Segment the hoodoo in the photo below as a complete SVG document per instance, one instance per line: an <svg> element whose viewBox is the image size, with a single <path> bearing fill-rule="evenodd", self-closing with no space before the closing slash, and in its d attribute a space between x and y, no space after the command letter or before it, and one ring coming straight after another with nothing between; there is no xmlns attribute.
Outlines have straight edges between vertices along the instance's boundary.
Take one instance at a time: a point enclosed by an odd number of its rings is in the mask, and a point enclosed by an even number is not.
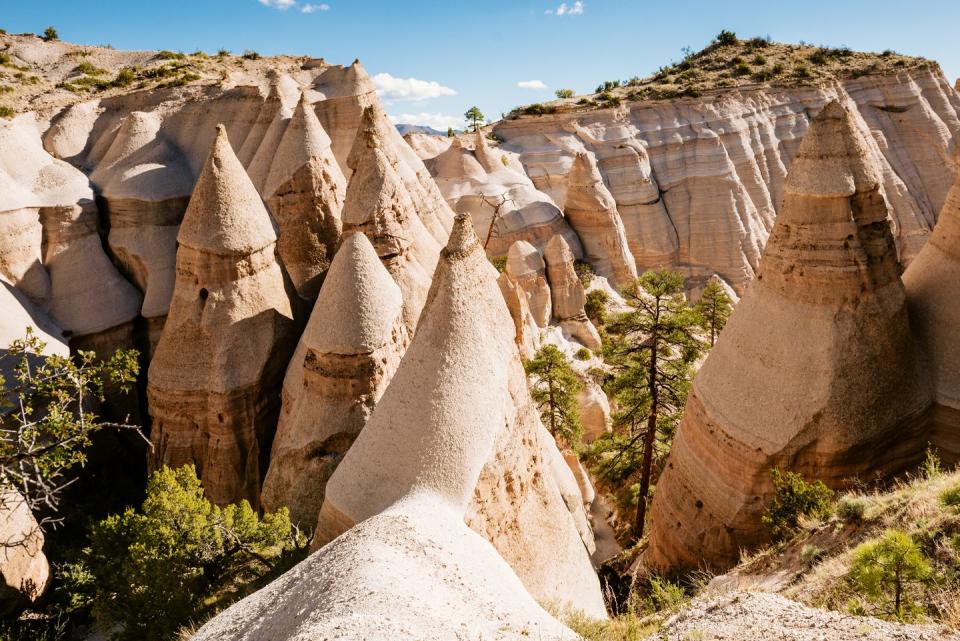
<svg viewBox="0 0 960 641"><path fill-rule="evenodd" d="M508 252L505 273L526 295L530 311L538 326L545 327L549 324L552 313L551 293L546 277L546 265L539 251L531 244L525 241L516 241L510 248Z"/></svg>
<svg viewBox="0 0 960 641"><path fill-rule="evenodd" d="M759 275L746 292L697 377L652 506L650 544L644 558L649 565L664 570L730 566L742 550L760 543L765 537L760 518L773 493L770 470L787 469L841 488L857 476L887 475L919 461L923 454L922 415L930 401L921 380L907 316L906 299L877 169L869 159L865 143L844 106L834 100L813 119L786 181L784 202L761 263Z"/></svg>
<svg viewBox="0 0 960 641"><path fill-rule="evenodd" d="M278 226L277 248L280 258L300 297L309 300L314 300L339 243L342 225L341 214L346 188L346 181L332 153L329 137L323 129L307 99L303 94L276 150L263 190L267 205Z"/></svg>
<svg viewBox="0 0 960 641"><path fill-rule="evenodd" d="M450 507L493 544L536 598L568 604L597 616L605 616L598 580L591 566L585 541L572 512L582 509L582 498L568 508L561 490L568 491L570 479L558 478L553 461L561 457L539 419L529 395L514 339L516 331L496 282L496 274L482 250L468 215L459 215L436 272L422 322L393 379L369 421L329 481L314 540L315 546L328 542L357 523L381 513L405 497L418 494Z"/></svg>
<svg viewBox="0 0 960 641"><path fill-rule="evenodd" d="M586 298L582 284L575 271L573 255L568 244L562 236L556 235L547 244L544 254L551 293L553 318L576 339L589 348L595 350L601 348L601 340L599 334L591 321L587 318L584 308Z"/></svg>
<svg viewBox="0 0 960 641"><path fill-rule="evenodd" d="M364 115L364 122L350 155L349 165L354 170L347 189L343 212L343 233L359 232L367 235L385 266L399 286L404 299L404 320L409 331L413 333L430 288L431 276L439 254L440 246L423 223L409 191L400 173L400 163L390 149L389 140L374 110L369 107Z"/></svg>
<svg viewBox="0 0 960 641"><path fill-rule="evenodd" d="M402 316L403 302L401 291L384 268L366 235L354 233L346 237L334 260L284 380L282 410L262 495L263 507L270 512L284 506L289 507L292 520L308 530L314 526L323 498L326 482L366 422L394 373L409 340Z"/></svg>
<svg viewBox="0 0 960 641"><path fill-rule="evenodd" d="M936 225L927 243L903 275L909 303L911 324L922 347L925 368L933 379L935 405L932 414L930 441L942 451L944 457L952 462L960 459L960 340L956 329L960 326L960 174L947 196ZM956 159L960 165L960 153Z"/></svg>
<svg viewBox="0 0 960 641"><path fill-rule="evenodd" d="M600 274L608 278L617 286L624 284L637 277L636 261L630 251L622 222L615 199L605 185L596 165L587 153L578 153L575 158L568 177L568 186L564 210L565 214L582 241L586 258Z"/></svg>
<svg viewBox="0 0 960 641"><path fill-rule="evenodd" d="M246 498L256 506L259 502L260 484L277 419L279 388L291 342L292 316L280 267L274 256L276 235L259 195L232 150L224 128L218 127L216 139L193 193L178 234L177 277L169 314L148 373L148 401L152 418L153 466L195 464L209 498L220 505Z"/></svg>

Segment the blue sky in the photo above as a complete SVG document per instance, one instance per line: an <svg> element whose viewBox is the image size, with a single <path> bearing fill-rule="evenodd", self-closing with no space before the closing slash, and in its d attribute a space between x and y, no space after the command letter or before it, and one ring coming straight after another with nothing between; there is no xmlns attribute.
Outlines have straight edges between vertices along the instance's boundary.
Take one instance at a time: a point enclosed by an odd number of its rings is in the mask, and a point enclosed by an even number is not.
<svg viewBox="0 0 960 641"><path fill-rule="evenodd" d="M462 122L462 113L473 104L494 118L515 106L550 99L555 88L570 87L579 93L592 90L602 80L644 75L681 56L682 47L702 48L720 29L730 29L742 36L769 35L779 41L811 43L878 51L889 49L939 60L952 83L960 73L960 0L893 1L821 0L787 3L774 0L734 2L647 0L492 0L485 2L431 2L424 0L187 0L136 1L78 0L0 0L0 26L12 33L41 31L48 25L56 25L62 39L85 44L109 44L122 49L229 50L239 53L249 48L264 54L285 53L323 57L332 62L348 63L358 56L382 88L388 113L404 121L414 120L439 127Z"/></svg>

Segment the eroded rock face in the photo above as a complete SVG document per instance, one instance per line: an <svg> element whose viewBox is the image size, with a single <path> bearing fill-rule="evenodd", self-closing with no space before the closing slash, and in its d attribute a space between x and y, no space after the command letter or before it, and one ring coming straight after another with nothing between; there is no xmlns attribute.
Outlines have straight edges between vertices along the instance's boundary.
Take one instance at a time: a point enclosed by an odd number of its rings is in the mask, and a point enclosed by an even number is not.
<svg viewBox="0 0 960 641"><path fill-rule="evenodd" d="M334 260L284 380L282 410L262 494L263 509L271 512L282 506L288 507L293 521L309 531L314 525L323 499L326 482L365 424L392 376L408 343L408 337L402 314L403 300L401 292L384 267L366 236L355 233L348 236Z"/></svg>
<svg viewBox="0 0 960 641"><path fill-rule="evenodd" d="M957 329L960 325L960 175L949 192L935 228L927 244L920 252L903 275L909 303L911 324L923 352L924 369L928 371L933 382L935 406L932 415L931 443L941 450L945 459L952 462L960 459L960 343L957 339Z"/></svg>
<svg viewBox="0 0 960 641"><path fill-rule="evenodd" d="M594 267L598 273L608 278L614 285L620 286L637 277L636 263L629 249L624 227L614 197L607 188L592 157L585 153L578 153L575 157L568 178L568 184L564 212L584 244L586 258Z"/></svg>
<svg viewBox="0 0 960 641"><path fill-rule="evenodd" d="M652 504L650 545L643 559L655 568L669 570L728 566L737 560L740 550L760 543L766 535L759 519L773 494L770 469L787 469L839 489L858 476L889 475L921 460L925 445L923 415L930 398L921 378L907 316L906 298L880 185L880 174L847 108L833 101L814 118L786 180L784 202L755 282L751 284L695 380L680 427Z"/></svg>
<svg viewBox="0 0 960 641"><path fill-rule="evenodd" d="M534 246L525 241L517 241L509 249L505 274L525 293L530 311L538 327L546 327L550 322L552 311L551 293L546 277L546 266L541 255Z"/></svg>
<svg viewBox="0 0 960 641"><path fill-rule="evenodd" d="M852 115L880 172L881 190L889 205L893 236L905 265L918 253L932 227L957 170L944 160L960 130L960 100L937 67L890 75L853 78L819 87L740 89L696 100L630 102L620 108L504 120L494 128L505 150L518 153L535 186L566 210L567 178L577 153L593 153L604 181L615 200L639 272L667 265L690 277L707 278L716 272L740 294L759 268L760 256L783 200L785 177L813 114L835 97L856 105Z"/></svg>
<svg viewBox="0 0 960 641"><path fill-rule="evenodd" d="M278 252L284 267L300 297L311 301L316 298L326 272L339 244L342 227L341 214L347 184L332 152L329 139L304 95L299 102L275 152L263 191L267 205L278 226Z"/></svg>
<svg viewBox="0 0 960 641"><path fill-rule="evenodd" d="M578 341L590 349L597 350L602 346L599 334L593 324L586 316L584 306L586 298L582 284L574 268L574 257L565 240L559 236L554 236L546 246L545 256L551 295L553 318Z"/></svg>
<svg viewBox="0 0 960 641"><path fill-rule="evenodd" d="M292 315L280 268L274 256L276 236L265 207L230 146L225 128L220 127L178 233L177 277L169 314L148 373L148 399L153 423L151 438L154 448L151 466L195 464L209 498L220 505L247 498L256 507L279 408L279 386L291 347Z"/></svg>
<svg viewBox="0 0 960 641"><path fill-rule="evenodd" d="M599 584L590 564L587 548L541 448L557 446L543 441L543 429L529 393L514 341L516 332L496 282L495 272L484 254L468 216L460 214L438 267L422 322L389 387L368 422L329 481L314 540L316 546L331 540L352 526L383 511L413 493L426 494L458 511L474 528L486 535L536 598L570 604L597 616L605 616Z"/></svg>
<svg viewBox="0 0 960 641"><path fill-rule="evenodd" d="M50 568L43 551L44 536L23 497L15 491L5 491L0 498L0 576L2 580L0 587L0 612L8 613L33 602L45 592L50 576Z"/></svg>
<svg viewBox="0 0 960 641"><path fill-rule="evenodd" d="M515 341L523 358L532 359L540 347L540 340L538 326L531 312L526 292L505 273L501 273L497 281L514 323L516 332Z"/></svg>

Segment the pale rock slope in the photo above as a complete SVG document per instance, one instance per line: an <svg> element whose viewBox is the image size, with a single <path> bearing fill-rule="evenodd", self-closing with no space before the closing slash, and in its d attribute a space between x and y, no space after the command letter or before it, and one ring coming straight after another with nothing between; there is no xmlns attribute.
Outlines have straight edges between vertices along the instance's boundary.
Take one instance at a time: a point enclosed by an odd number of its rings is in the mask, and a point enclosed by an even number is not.
<svg viewBox="0 0 960 641"><path fill-rule="evenodd" d="M546 265L539 251L531 244L525 241L515 241L508 251L505 273L517 287L525 293L530 312L537 326L543 328L549 324L552 316L552 307L550 287L546 279Z"/></svg>
<svg viewBox="0 0 960 641"><path fill-rule="evenodd" d="M575 157L568 179L567 195L564 207L565 215L584 243L586 260L591 263L595 270L616 286L625 285L637 276L636 262L630 251L623 224L615 200L603 181L598 168L590 155L579 152Z"/></svg>
<svg viewBox="0 0 960 641"><path fill-rule="evenodd" d="M402 314L403 304L402 293L380 261L369 240L361 232L347 235L333 262L284 379L281 413L262 494L262 505L267 512L285 506L289 508L293 521L308 530L313 528L323 499L326 482L367 421L398 365L409 340Z"/></svg>
<svg viewBox="0 0 960 641"><path fill-rule="evenodd" d="M10 613L27 604L34 602L46 591L50 578L50 566L43 551L44 535L23 496L14 490L7 489L0 496L0 613Z"/></svg>
<svg viewBox="0 0 960 641"><path fill-rule="evenodd" d="M515 331L492 268L482 250L468 215L460 214L440 260L421 323L395 375L368 422L328 482L313 544L320 546L414 493L429 494L438 505L452 510L491 542L536 599L574 606L596 616L606 616L599 583L589 561L589 527L580 522L583 506L576 483L539 419L529 394L514 339Z"/></svg>
<svg viewBox="0 0 960 641"><path fill-rule="evenodd" d="M473 149L465 148L460 138L455 138L446 150L427 160L426 164L445 199L455 211L470 213L474 221L477 234L485 244L486 253L493 255L504 255L514 241L525 240L542 250L548 240L554 235L559 234L565 237L579 259L583 254L579 239L551 198L536 188L512 153L491 149L482 133L478 132L474 137Z"/></svg>
<svg viewBox="0 0 960 641"><path fill-rule="evenodd" d="M599 350L601 346L600 336L593 324L587 317L584 308L586 298L583 286L574 269L574 258L569 246L564 238L557 235L548 242L544 254L551 294L552 308L552 316L571 336L590 349Z"/></svg>
<svg viewBox="0 0 960 641"><path fill-rule="evenodd" d="M232 150L224 127L220 127L178 232L177 275L170 312L148 372L148 401L153 423L150 437L154 446L151 467L195 464L209 499L221 505L247 498L253 505L259 505L260 484L277 419L280 383L292 344L293 320L280 267L275 258L276 235L262 200Z"/></svg>
<svg viewBox="0 0 960 641"><path fill-rule="evenodd" d="M526 291L519 286L506 272L499 274L497 281L514 323L515 329L515 342L523 359L533 359L540 346L540 333L536 320L531 311Z"/></svg>
<svg viewBox="0 0 960 641"><path fill-rule="evenodd" d="M535 186L548 194L565 211L569 176L577 153L595 154L601 175L614 198L639 272L664 265L680 270L694 283L718 274L740 294L757 272L762 251L783 201L784 180L813 114L834 98L852 105L854 122L866 138L870 155L879 168L882 193L888 201L894 239L903 261L908 264L924 244L957 171L946 159L960 132L960 98L935 65L884 75L864 76L810 86L742 88L717 91L699 98L628 102L617 108L573 111L503 120L493 130L504 142L501 148L518 154Z"/></svg>
<svg viewBox="0 0 960 641"><path fill-rule="evenodd" d="M909 303L911 323L924 352L924 369L930 373L934 388L933 430L930 441L946 454L945 458L951 461L960 460L960 342L957 328L960 328L960 173L957 180L949 192L935 228L927 243L903 275ZM960 162L960 149L958 154L956 162Z"/></svg>
<svg viewBox="0 0 960 641"><path fill-rule="evenodd" d="M342 227L341 215L346 189L346 181L332 152L331 143L304 94L300 99L277 147L262 192L266 197L266 204L278 226L278 254L300 297L311 301L316 298L325 273L339 244Z"/></svg>
<svg viewBox="0 0 960 641"><path fill-rule="evenodd" d="M401 164L389 145L389 135L383 123L385 116L370 106L364 113L364 122L349 157L349 166L354 170L347 189L343 211L343 233L359 232L367 235L385 266L400 288L404 302L404 321L410 334L414 332L430 287L432 274L438 258L441 246L420 216L425 212L416 206L418 182L404 179L400 169Z"/></svg>
<svg viewBox="0 0 960 641"><path fill-rule="evenodd" d="M787 469L839 489L856 477L885 477L921 460L926 443L922 416L929 405L929 393L922 381L907 315L906 299L875 160L848 109L835 100L815 115L785 182L784 204L764 254L757 279L749 287L696 378L652 506L649 545L643 561L661 570L730 566L742 550L759 544L767 535L759 519L773 495L770 468Z"/></svg>

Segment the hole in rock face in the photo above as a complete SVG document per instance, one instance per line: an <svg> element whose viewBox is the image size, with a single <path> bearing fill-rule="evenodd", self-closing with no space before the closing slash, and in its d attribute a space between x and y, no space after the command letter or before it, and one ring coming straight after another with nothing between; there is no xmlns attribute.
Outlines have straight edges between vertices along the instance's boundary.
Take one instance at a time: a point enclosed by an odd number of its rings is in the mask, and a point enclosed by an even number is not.
<svg viewBox="0 0 960 641"><path fill-rule="evenodd" d="M207 289L202 287L199 291L199 296L201 301L206 301L208 297L209 293Z"/></svg>

